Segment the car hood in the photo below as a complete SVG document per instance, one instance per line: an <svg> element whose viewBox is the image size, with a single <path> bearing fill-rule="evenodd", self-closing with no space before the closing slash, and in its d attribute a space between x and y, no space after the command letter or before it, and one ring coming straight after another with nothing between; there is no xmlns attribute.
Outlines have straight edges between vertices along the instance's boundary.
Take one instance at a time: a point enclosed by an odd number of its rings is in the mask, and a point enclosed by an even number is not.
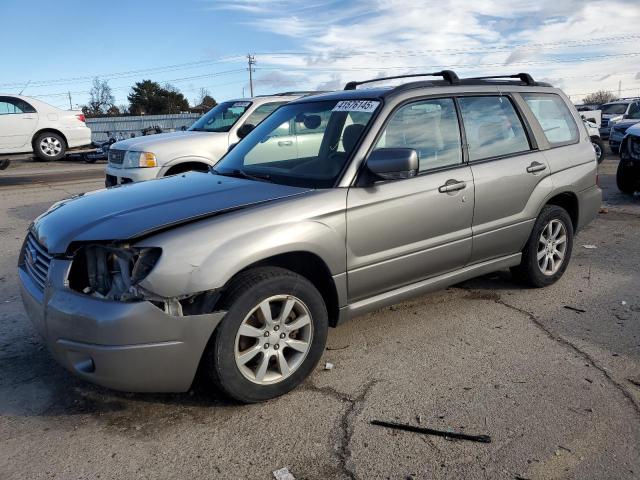
<svg viewBox="0 0 640 480"><path fill-rule="evenodd" d="M629 135L631 135L640 136L640 122L637 123L626 130L626 134Z"/></svg>
<svg viewBox="0 0 640 480"><path fill-rule="evenodd" d="M196 142L206 143L218 138L222 139L226 139L228 133L224 132L208 132L186 131L180 131L176 132L166 133L145 136L132 138L116 142L109 148L119 150L149 151L155 154L154 149L165 149L170 148L176 144L181 144L182 142L189 141L191 146Z"/></svg>
<svg viewBox="0 0 640 480"><path fill-rule="evenodd" d="M640 122L640 120L636 119L627 119L619 121L615 125L615 127L623 127L626 129Z"/></svg>
<svg viewBox="0 0 640 480"><path fill-rule="evenodd" d="M134 239L161 230L200 219L266 202L306 193L309 189L220 176L209 173L193 172L186 174L99 190L59 202L35 220L31 228L40 243L52 254L64 254L72 242L124 240Z"/></svg>

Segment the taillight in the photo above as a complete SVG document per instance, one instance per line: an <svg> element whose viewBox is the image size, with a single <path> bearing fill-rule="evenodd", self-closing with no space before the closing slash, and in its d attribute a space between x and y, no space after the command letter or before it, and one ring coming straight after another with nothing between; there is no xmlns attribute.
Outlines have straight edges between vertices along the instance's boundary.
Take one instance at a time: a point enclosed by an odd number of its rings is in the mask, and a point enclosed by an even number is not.
<svg viewBox="0 0 640 480"><path fill-rule="evenodd" d="M86 122L84 114L77 114L75 115L78 120L84 123Z"/></svg>

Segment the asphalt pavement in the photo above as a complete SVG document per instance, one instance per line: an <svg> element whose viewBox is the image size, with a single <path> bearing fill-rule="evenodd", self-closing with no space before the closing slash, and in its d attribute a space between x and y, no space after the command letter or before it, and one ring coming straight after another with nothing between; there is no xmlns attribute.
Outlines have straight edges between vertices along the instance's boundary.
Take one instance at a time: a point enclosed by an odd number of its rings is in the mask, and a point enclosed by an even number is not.
<svg viewBox="0 0 640 480"><path fill-rule="evenodd" d="M577 235L570 267L558 283L546 289L526 289L514 283L506 270L360 317L330 331L325 357L309 380L294 392L261 405L235 405L198 383L189 393L173 395L128 394L97 387L74 378L52 360L25 315L19 296L16 267L17 254L29 222L55 201L102 186L102 175L89 178L74 176L46 178L23 184L0 184L0 460L0 479L66 478L71 479L173 478L178 479L271 479L273 471L285 467L297 479L560 479L640 479L640 242L640 198L617 193L614 176L617 160L609 157L599 170L606 206L591 225ZM427 428L491 436L491 443L480 443L393 430L369 424L373 420L399 422ZM335 365L325 371L325 361Z"/></svg>

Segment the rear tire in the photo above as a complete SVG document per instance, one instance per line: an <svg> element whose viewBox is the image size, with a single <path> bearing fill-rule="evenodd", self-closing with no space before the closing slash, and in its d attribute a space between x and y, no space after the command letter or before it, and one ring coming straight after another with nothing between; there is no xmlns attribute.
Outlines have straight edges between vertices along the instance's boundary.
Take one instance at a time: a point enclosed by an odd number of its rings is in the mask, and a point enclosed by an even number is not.
<svg viewBox="0 0 640 480"><path fill-rule="evenodd" d="M39 135L36 138L33 145L35 155L38 160L43 161L54 161L62 159L66 154L67 147L66 142L62 136L53 132L44 132Z"/></svg>
<svg viewBox="0 0 640 480"><path fill-rule="evenodd" d="M522 252L522 263L510 270L516 279L525 284L536 288L543 287L553 284L562 276L568 265L572 251L574 233L571 218L564 208L554 205L546 205L537 218L530 236Z"/></svg>
<svg viewBox="0 0 640 480"><path fill-rule="evenodd" d="M328 330L328 314L322 297L314 285L305 278L286 269L273 267L260 267L241 273L229 284L220 305L227 313L211 338L203 359L203 367L213 384L229 396L241 402L250 403L260 402L285 394L299 385L313 370L323 354Z"/></svg>
<svg viewBox="0 0 640 480"><path fill-rule="evenodd" d="M622 192L626 194L633 194L635 191L638 182L636 177L638 170L632 166L625 166L622 160L618 165L616 176L616 181L618 189Z"/></svg>

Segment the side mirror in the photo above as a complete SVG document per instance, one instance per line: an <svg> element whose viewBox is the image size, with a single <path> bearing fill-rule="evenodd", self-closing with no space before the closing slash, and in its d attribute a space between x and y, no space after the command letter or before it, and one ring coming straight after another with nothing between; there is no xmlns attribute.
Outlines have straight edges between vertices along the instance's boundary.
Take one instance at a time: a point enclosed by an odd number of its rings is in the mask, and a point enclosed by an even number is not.
<svg viewBox="0 0 640 480"><path fill-rule="evenodd" d="M372 151L366 163L368 170L377 176L385 180L407 179L416 175L419 165L418 155L416 150L408 148L383 148Z"/></svg>
<svg viewBox="0 0 640 480"><path fill-rule="evenodd" d="M255 127L255 125L247 123L246 123L241 126L238 129L236 133L238 137L238 138L242 139L248 135Z"/></svg>

